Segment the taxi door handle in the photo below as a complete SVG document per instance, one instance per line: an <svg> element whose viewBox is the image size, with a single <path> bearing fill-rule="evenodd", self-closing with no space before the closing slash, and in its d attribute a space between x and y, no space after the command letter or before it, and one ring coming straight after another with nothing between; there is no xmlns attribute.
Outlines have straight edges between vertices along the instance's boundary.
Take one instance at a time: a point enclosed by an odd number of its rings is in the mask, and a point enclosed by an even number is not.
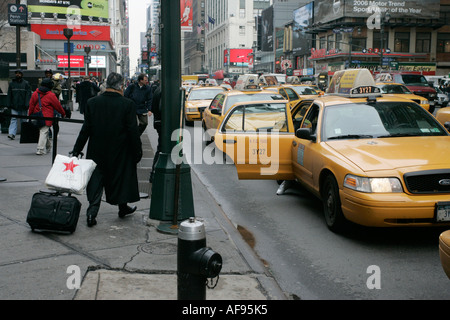
<svg viewBox="0 0 450 320"><path fill-rule="evenodd" d="M224 139L223 142L227 144L229 143L231 144L235 144L238 142L236 140Z"/></svg>

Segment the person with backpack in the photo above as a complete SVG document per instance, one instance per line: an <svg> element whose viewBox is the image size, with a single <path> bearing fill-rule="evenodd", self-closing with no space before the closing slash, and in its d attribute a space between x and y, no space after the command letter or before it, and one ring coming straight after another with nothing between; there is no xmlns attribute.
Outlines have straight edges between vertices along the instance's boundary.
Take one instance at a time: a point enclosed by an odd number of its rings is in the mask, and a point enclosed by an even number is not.
<svg viewBox="0 0 450 320"><path fill-rule="evenodd" d="M53 118L55 111L59 113L65 118L65 110L63 109L59 100L53 92L51 91L53 87L53 83L51 78L44 78L41 83L41 86L33 93L29 102L29 106L28 115L30 115L39 112L41 109L44 117ZM37 148L36 155L43 155L50 152L51 146L51 142L49 136L49 130L53 123L51 120L45 120L45 125L40 128L40 133Z"/></svg>

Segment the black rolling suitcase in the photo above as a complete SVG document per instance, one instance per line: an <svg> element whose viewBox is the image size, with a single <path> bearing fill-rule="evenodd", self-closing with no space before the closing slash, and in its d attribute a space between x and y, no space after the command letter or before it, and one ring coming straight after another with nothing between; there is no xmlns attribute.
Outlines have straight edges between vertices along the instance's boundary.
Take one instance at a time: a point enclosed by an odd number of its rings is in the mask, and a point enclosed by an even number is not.
<svg viewBox="0 0 450 320"><path fill-rule="evenodd" d="M70 194L66 195L56 191L44 192L42 191L33 195L30 208L27 217L27 222L33 231L37 230L41 231L62 232L66 232L73 233L76 229L77 224L81 208L81 202L75 197Z"/></svg>

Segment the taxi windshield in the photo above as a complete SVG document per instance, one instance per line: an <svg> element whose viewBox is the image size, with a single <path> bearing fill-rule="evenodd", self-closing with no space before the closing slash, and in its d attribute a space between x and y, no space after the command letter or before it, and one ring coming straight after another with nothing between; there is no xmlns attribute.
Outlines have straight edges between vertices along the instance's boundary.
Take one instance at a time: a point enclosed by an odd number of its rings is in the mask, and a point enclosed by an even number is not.
<svg viewBox="0 0 450 320"><path fill-rule="evenodd" d="M346 139L383 138L417 136L443 136L448 135L444 129L428 112L418 105L407 102L380 102L372 104L346 104L326 107L323 117L322 141Z"/></svg>
<svg viewBox="0 0 450 320"><path fill-rule="evenodd" d="M382 93L389 94L412 94L412 93L406 86L400 85L382 85L384 86L380 86Z"/></svg>
<svg viewBox="0 0 450 320"><path fill-rule="evenodd" d="M239 102L261 101L270 100L284 100L285 98L279 94L273 93L256 93L254 94L245 94L233 95L229 95L225 103L224 109L223 113L227 112L230 107L235 104Z"/></svg>
<svg viewBox="0 0 450 320"><path fill-rule="evenodd" d="M200 89L198 90L192 90L188 98L189 101L196 100L211 100L219 93L225 91L222 89Z"/></svg>

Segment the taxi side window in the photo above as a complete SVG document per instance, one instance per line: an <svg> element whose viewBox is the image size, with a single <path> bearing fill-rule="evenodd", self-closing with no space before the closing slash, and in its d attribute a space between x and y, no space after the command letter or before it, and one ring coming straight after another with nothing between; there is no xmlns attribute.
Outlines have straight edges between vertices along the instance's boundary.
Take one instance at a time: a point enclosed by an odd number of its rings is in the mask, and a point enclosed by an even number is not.
<svg viewBox="0 0 450 320"><path fill-rule="evenodd" d="M287 122L286 105L282 103L276 103L272 104L266 103L257 103L259 104L246 105L242 105L234 108L224 124L221 131L232 132L287 132Z"/></svg>
<svg viewBox="0 0 450 320"><path fill-rule="evenodd" d="M285 90L288 96L290 101L294 100L298 100L299 98L295 91L289 88L285 88Z"/></svg>
<svg viewBox="0 0 450 320"><path fill-rule="evenodd" d="M293 113L292 117L294 125L294 131L295 131L299 128L302 121L307 111L311 105L311 103L302 103L304 104L300 107L296 109L295 113Z"/></svg>
<svg viewBox="0 0 450 320"><path fill-rule="evenodd" d="M221 110L223 108L223 104L225 97L224 95L220 94L218 94L213 100L210 106L210 109L216 109Z"/></svg>
<svg viewBox="0 0 450 320"><path fill-rule="evenodd" d="M308 111L305 117L301 127L304 128L310 128L311 130L311 134L316 134L317 125L319 112L319 106L313 104Z"/></svg>
<svg viewBox="0 0 450 320"><path fill-rule="evenodd" d="M289 98L284 89L280 89L279 92L286 100L289 100Z"/></svg>

